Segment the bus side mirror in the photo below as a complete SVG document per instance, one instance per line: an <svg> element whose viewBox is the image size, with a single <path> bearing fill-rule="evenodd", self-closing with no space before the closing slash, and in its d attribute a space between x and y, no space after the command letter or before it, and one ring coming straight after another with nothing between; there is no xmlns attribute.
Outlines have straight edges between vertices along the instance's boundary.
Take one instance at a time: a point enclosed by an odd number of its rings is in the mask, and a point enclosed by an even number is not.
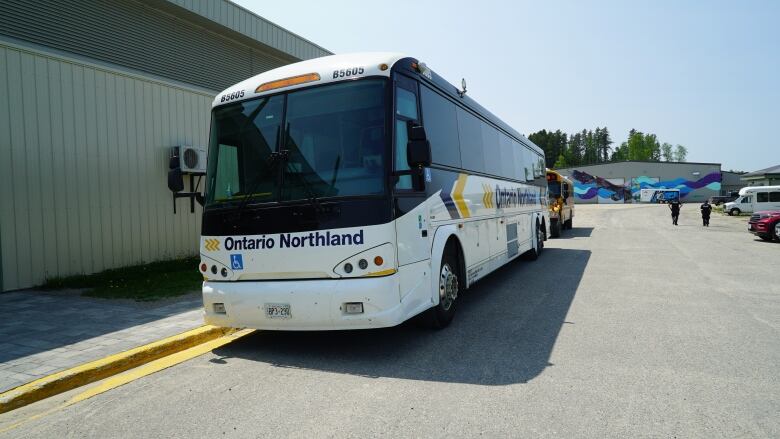
<svg viewBox="0 0 780 439"><path fill-rule="evenodd" d="M408 126L407 161L411 169L420 168L430 166L432 158L431 157L431 152L430 143L427 138L424 127L410 123L409 121Z"/></svg>

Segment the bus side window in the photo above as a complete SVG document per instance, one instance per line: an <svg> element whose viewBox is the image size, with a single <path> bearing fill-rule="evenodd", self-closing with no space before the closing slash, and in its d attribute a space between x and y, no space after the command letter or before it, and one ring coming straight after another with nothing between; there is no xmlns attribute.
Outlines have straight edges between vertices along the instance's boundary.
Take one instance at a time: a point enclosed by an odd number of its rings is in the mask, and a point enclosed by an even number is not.
<svg viewBox="0 0 780 439"><path fill-rule="evenodd" d="M422 121L431 145L432 161L438 164L461 168L461 161L456 111L456 105L423 84L421 86Z"/></svg>
<svg viewBox="0 0 780 439"><path fill-rule="evenodd" d="M405 78L398 78L396 89L396 107L395 130L395 155L394 159L396 171L406 171L410 169L407 159L407 146L408 140L407 121L412 120L419 120L416 90L416 82ZM412 190L412 175L400 175L394 188L402 190Z"/></svg>
<svg viewBox="0 0 780 439"><path fill-rule="evenodd" d="M485 166L483 141L482 132L482 121L469 112L457 106L457 128L460 142L460 155L462 162L462 167L467 170L479 172L486 172Z"/></svg>

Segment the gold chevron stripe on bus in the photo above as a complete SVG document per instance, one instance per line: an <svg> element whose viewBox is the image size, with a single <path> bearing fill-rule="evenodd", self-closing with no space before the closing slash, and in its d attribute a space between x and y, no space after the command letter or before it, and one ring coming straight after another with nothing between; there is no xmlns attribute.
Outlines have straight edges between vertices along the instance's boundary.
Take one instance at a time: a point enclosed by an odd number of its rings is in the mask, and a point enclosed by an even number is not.
<svg viewBox="0 0 780 439"><path fill-rule="evenodd" d="M470 213L466 202L463 197L463 194L468 176L467 174L459 174L458 179L453 189L452 197L455 202L457 208L460 213L462 218L466 218L470 217Z"/></svg>

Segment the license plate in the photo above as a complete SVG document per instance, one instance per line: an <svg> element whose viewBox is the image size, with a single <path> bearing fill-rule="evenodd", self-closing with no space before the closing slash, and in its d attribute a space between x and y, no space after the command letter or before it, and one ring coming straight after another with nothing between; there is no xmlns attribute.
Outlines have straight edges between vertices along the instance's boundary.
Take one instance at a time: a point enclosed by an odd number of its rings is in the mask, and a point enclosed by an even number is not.
<svg viewBox="0 0 780 439"><path fill-rule="evenodd" d="M286 319L291 318L291 308L289 304L265 304L265 314L267 318L272 318Z"/></svg>

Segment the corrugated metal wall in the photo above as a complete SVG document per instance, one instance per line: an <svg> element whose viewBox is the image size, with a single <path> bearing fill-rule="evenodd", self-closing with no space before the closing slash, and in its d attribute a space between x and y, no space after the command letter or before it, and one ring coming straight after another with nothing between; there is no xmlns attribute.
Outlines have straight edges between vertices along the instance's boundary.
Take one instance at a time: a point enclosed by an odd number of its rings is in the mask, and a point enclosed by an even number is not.
<svg viewBox="0 0 780 439"><path fill-rule="evenodd" d="M126 0L3 0L0 9L0 34L77 54L213 90L219 91L256 74L296 61L292 55L273 54L259 42L251 47L194 24L141 2ZM312 44L296 38L277 26L270 24L264 27L253 26L258 35L270 38L271 44L320 57L326 53L317 53ZM249 15L246 11L222 0L212 0L203 6L204 11L226 11L213 14L217 23L223 23L229 11ZM259 21L256 16L253 21L244 20L246 26Z"/></svg>
<svg viewBox="0 0 780 439"><path fill-rule="evenodd" d="M188 200L178 200L178 215L173 215L171 196L166 185L168 147L180 144L206 145L212 95L76 61L0 41L0 234L3 291L41 284L47 277L94 272L130 264L197 253L201 211L190 214Z"/></svg>
<svg viewBox="0 0 780 439"><path fill-rule="evenodd" d="M169 0L170 2L211 20L233 30L256 40L261 41L273 48L292 55L304 60L333 54L321 47L292 33L287 30L244 9L225 0Z"/></svg>

